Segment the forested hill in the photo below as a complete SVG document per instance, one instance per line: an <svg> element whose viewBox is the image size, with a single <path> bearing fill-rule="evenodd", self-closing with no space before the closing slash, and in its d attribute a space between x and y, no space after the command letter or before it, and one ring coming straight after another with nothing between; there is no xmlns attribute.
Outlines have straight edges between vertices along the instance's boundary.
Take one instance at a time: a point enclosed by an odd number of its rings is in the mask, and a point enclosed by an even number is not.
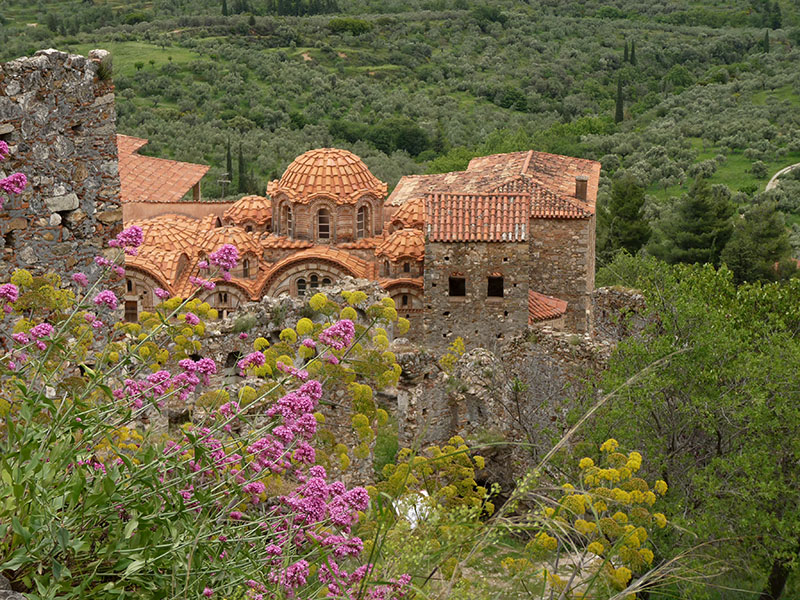
<svg viewBox="0 0 800 600"><path fill-rule="evenodd" d="M156 0L148 3L117 0L0 0L0 58L7 60L49 46L81 53L100 46L113 52L120 131L151 139L145 152L214 166L203 184L206 197L218 197L230 140L235 191L263 191L268 180L277 176L295 156L312 147L340 146L357 152L377 175L392 185L405 173L459 169L474 155L531 148L595 158L604 164L603 200L607 199L614 176L623 169L646 188L645 216L654 223L666 215L699 175L741 211L766 199L761 193L772 172L800 160L800 3L795 0L671 1L667 2L546 0L540 2L452 0ZM769 195L790 225L800 223L800 183L789 179Z"/></svg>

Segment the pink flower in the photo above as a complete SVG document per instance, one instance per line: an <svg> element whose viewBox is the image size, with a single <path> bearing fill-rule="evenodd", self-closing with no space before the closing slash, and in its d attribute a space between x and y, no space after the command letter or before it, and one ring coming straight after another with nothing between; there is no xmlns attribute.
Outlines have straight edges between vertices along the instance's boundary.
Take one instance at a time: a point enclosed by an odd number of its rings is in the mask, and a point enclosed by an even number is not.
<svg viewBox="0 0 800 600"><path fill-rule="evenodd" d="M35 326L30 330L30 334L37 339L44 338L49 336L53 333L54 329L52 325L48 323L44 322Z"/></svg>
<svg viewBox="0 0 800 600"><path fill-rule="evenodd" d="M230 519L238 521L243 519L244 515L242 512L237 511L233 511L229 513L229 515Z"/></svg>
<svg viewBox="0 0 800 600"><path fill-rule="evenodd" d="M82 287L87 287L89 282L87 277L84 273L76 272L71 277L72 281L76 283Z"/></svg>
<svg viewBox="0 0 800 600"><path fill-rule="evenodd" d="M215 287L215 283L195 276L190 276L189 281L194 285L209 290L213 290Z"/></svg>
<svg viewBox="0 0 800 600"><path fill-rule="evenodd" d="M9 283L0 285L0 299L3 299L10 303L16 302L19 296L19 291L16 285Z"/></svg>
<svg viewBox="0 0 800 600"><path fill-rule="evenodd" d="M1 140L0 141L0 160L4 160L9 156L10 152L9 146L8 145L5 141Z"/></svg>
<svg viewBox="0 0 800 600"><path fill-rule="evenodd" d="M114 239L109 241L108 246L117 248L120 247L125 249L126 253L134 255L136 254L135 249L142 245L144 238L142 229L137 226L131 226L120 232ZM128 251L132 249L132 253Z"/></svg>
<svg viewBox="0 0 800 600"><path fill-rule="evenodd" d="M125 275L125 270L122 266L116 265L112 268L116 274L121 277Z"/></svg>
<svg viewBox="0 0 800 600"><path fill-rule="evenodd" d="M225 244L216 251L209 255L209 262L214 265L218 266L225 271L230 271L238 264L239 253L237 248L230 244Z"/></svg>
<svg viewBox="0 0 800 600"><path fill-rule="evenodd" d="M97 294L93 300L94 304L98 306L105 305L109 308L113 310L117 308L118 304L118 300L115 294L110 290L106 289Z"/></svg>
<svg viewBox="0 0 800 600"><path fill-rule="evenodd" d="M21 333L15 333L11 336L14 341L20 344L25 344L29 342L29 340L28 336L24 333L19 332Z"/></svg>
<svg viewBox="0 0 800 600"><path fill-rule="evenodd" d="M237 365L241 374L243 375L246 369L251 366L263 366L266 361L264 355L260 352L252 352L238 362Z"/></svg>
<svg viewBox="0 0 800 600"><path fill-rule="evenodd" d="M27 185L27 179L25 175L21 173L14 173L4 179L0 179L0 190L13 194L18 194L22 192Z"/></svg>
<svg viewBox="0 0 800 600"><path fill-rule="evenodd" d="M239 339L244 340L248 338L248 334L244 332L243 332L239 334Z"/></svg>
<svg viewBox="0 0 800 600"><path fill-rule="evenodd" d="M319 342L325 344L334 349L339 350L343 349L351 344L355 334L355 328L353 322L348 319L342 319L321 332L319 336Z"/></svg>
<svg viewBox="0 0 800 600"><path fill-rule="evenodd" d="M208 597L212 597L214 593L213 589L209 588L210 587L205 587L202 593L203 593L203 596Z"/></svg>
<svg viewBox="0 0 800 600"><path fill-rule="evenodd" d="M170 297L170 293L167 291L161 288L155 288L154 293L158 298L164 300Z"/></svg>
<svg viewBox="0 0 800 600"><path fill-rule="evenodd" d="M112 266L113 263L108 259L102 256L97 255L94 259L94 262L99 266L104 267L108 267Z"/></svg>
<svg viewBox="0 0 800 600"><path fill-rule="evenodd" d="M198 269L203 270L205 270L209 268L209 264L207 260L201 260L198 264Z"/></svg>
<svg viewBox="0 0 800 600"><path fill-rule="evenodd" d="M194 326L200 323L200 319L195 314L191 312L187 312L184 316L184 320L190 325Z"/></svg>

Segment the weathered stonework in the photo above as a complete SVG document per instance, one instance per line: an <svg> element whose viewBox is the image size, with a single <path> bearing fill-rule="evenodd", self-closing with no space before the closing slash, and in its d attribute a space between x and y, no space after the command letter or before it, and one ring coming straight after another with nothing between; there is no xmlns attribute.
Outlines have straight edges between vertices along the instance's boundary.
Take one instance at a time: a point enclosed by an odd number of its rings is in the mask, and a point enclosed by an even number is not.
<svg viewBox="0 0 800 600"><path fill-rule="evenodd" d="M426 346L433 349L445 347L461 336L468 347L494 348L506 339L527 329L529 277L528 266L528 244L523 242L433 242L427 241L425 251L424 276L424 337ZM502 277L503 296L499 297L488 297L488 280L489 276ZM450 296L449 277L465 278L465 296Z"/></svg>
<svg viewBox="0 0 800 600"><path fill-rule="evenodd" d="M590 332L593 322L591 293L594 288L595 253L595 217L587 219L530 219L530 285L532 289L567 301L568 305L565 317L565 329L579 333Z"/></svg>
<svg viewBox="0 0 800 600"><path fill-rule="evenodd" d="M94 49L87 58L50 49L0 65L0 136L11 148L10 158L0 164L0 175L20 171L28 177L29 185L21 195L11 197L0 214L0 279L7 280L14 269L20 267L36 272L55 271L63 276L88 265L122 225L117 155L113 85L108 76L108 52Z"/></svg>

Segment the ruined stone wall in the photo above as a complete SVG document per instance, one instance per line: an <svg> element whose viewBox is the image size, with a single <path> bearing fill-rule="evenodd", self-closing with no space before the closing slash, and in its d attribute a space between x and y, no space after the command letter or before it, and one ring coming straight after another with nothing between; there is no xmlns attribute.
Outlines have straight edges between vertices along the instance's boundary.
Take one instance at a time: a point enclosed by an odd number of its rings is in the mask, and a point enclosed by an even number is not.
<svg viewBox="0 0 800 600"><path fill-rule="evenodd" d="M530 219L530 288L541 293L557 297L568 302L565 327L568 331L581 332L591 331L593 320L590 295L594 287L595 257L595 217L591 219Z"/></svg>
<svg viewBox="0 0 800 600"><path fill-rule="evenodd" d="M19 171L29 178L29 186L22 195L12 197L0 214L2 255L0 259L0 279L7 279L14 268L23 267L35 272L50 270L63 274L87 266L122 226L118 169L113 85L110 79L110 63L102 64L108 53L101 50L92 51L88 58L52 50L39 51L33 58L25 57L0 65L0 137L11 146L11 157L0 166L7 173Z"/></svg>
<svg viewBox="0 0 800 600"><path fill-rule="evenodd" d="M529 278L528 265L528 248L526 243L499 242L495 243L479 242L455 243L426 242L424 273L424 293L425 311L424 322L425 344L432 349L444 348L460 336L470 348L479 346L492 350L505 338L525 331L527 327ZM503 298L487 297L488 276L493 274L503 275ZM449 276L463 276L466 280L466 296L449 296Z"/></svg>

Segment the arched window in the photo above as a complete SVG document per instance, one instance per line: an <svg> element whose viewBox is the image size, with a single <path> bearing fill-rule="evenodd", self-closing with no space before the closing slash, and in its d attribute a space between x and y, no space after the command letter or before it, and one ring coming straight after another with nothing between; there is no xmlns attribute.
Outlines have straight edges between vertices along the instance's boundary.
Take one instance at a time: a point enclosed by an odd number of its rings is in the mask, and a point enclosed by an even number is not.
<svg viewBox="0 0 800 600"><path fill-rule="evenodd" d="M406 307L409 305L409 296L405 294L403 294L401 298L401 306Z"/></svg>
<svg viewBox="0 0 800 600"><path fill-rule="evenodd" d="M288 204L284 204L281 210L280 234L292 237L293 235L293 215L291 206Z"/></svg>
<svg viewBox="0 0 800 600"><path fill-rule="evenodd" d="M325 277L325 278L322 279L322 284L325 285L331 285L332 281L330 278Z"/></svg>
<svg viewBox="0 0 800 600"><path fill-rule="evenodd" d="M305 294L306 288L306 281L304 278L300 278L296 281L297 293L299 296L303 296Z"/></svg>
<svg viewBox="0 0 800 600"><path fill-rule="evenodd" d="M245 231L248 232L252 232L253 230L253 226L248 224L245 228Z"/></svg>
<svg viewBox="0 0 800 600"><path fill-rule="evenodd" d="M311 274L309 278L309 284L310 288L314 289L319 287L319 279L317 275L315 274Z"/></svg>
<svg viewBox="0 0 800 600"><path fill-rule="evenodd" d="M250 276L250 260L245 258L242 263L242 266L243 278L249 278Z"/></svg>
<svg viewBox="0 0 800 600"><path fill-rule="evenodd" d="M331 235L330 226L330 214L329 210L325 208L322 208L317 211L317 237L320 239L330 239Z"/></svg>
<svg viewBox="0 0 800 600"><path fill-rule="evenodd" d="M369 206L363 205L357 210L356 225L356 233L358 238L368 237L371 233L370 222Z"/></svg>
<svg viewBox="0 0 800 600"><path fill-rule="evenodd" d="M410 273L411 268L410 267L410 262L407 261L403 263L403 271L406 273Z"/></svg>
<svg viewBox="0 0 800 600"><path fill-rule="evenodd" d="M383 264L383 276L385 277L389 277L390 275L390 264L389 260L385 260Z"/></svg>

